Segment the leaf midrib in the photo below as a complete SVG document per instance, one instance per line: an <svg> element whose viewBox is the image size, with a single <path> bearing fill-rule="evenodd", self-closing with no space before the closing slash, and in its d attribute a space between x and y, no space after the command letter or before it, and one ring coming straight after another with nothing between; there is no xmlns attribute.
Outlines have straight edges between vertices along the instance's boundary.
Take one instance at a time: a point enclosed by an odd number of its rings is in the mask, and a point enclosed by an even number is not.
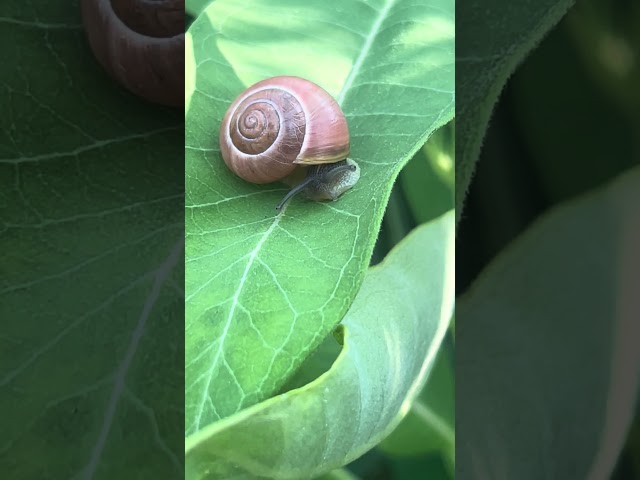
<svg viewBox="0 0 640 480"><path fill-rule="evenodd" d="M380 11L369 33L366 38L360 53L351 69L346 81L337 99L338 104L342 106L345 98L359 72L364 61L368 54L379 31L391 8L395 4L396 0L387 0L384 6Z"/></svg>
<svg viewBox="0 0 640 480"><path fill-rule="evenodd" d="M249 272L261 249L286 213L287 205L285 205L282 211L275 217L273 222L260 239L251 253L239 284L234 295L231 307L221 335L219 346L210 368L206 374L206 385L204 386L195 422L195 431L200 430L200 423L215 370L223 350L224 342L229 330L238 302L239 297L246 281ZM367 57L384 21L387 17L389 12L397 0L387 0L378 14L365 40L360 52L353 65L342 89L336 100L341 107L345 98L360 70L362 65ZM188 298L193 297L207 285L204 285Z"/></svg>
<svg viewBox="0 0 640 480"><path fill-rule="evenodd" d="M260 251L273 231L278 225L286 210L286 204L282 211L275 218L271 225L262 236L249 256L248 261L233 298L231 307L221 335L218 349L212 363L211 367L207 373L206 382L198 410L195 425L196 431L200 429L200 423L213 376L214 371L218 363L224 344L225 339L228 333L238 302L239 298L247 279L250 270Z"/></svg>
<svg viewBox="0 0 640 480"><path fill-rule="evenodd" d="M100 463L108 436L116 414L117 407L125 389L125 380L130 367L136 354L148 320L154 307L160 296L161 291L171 272L181 257L180 253L184 250L184 238L180 238L175 244L166 260L157 269L152 289L146 299L141 313L124 356L114 378L114 382L100 431L89 460L83 471L81 478L85 480L92 480Z"/></svg>

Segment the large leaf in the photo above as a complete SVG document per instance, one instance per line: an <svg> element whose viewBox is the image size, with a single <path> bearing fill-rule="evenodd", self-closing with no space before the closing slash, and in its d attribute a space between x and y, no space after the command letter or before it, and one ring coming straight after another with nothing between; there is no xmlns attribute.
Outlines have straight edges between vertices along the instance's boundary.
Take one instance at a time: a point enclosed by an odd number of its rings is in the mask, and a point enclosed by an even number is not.
<svg viewBox="0 0 640 480"><path fill-rule="evenodd" d="M490 115L500 93L508 78L518 65L543 37L562 17L573 3L573 0L540 0L536 2L504 0L473 0L462 2L456 24L456 29L459 34L456 40L456 73L458 80L456 87L458 93L457 106L458 127L456 134L456 215L459 220L466 193L472 177Z"/></svg>
<svg viewBox="0 0 640 480"><path fill-rule="evenodd" d="M455 404L454 385L454 367L450 350L444 344L439 353L428 381L406 416L398 426L378 447L387 454L400 457L419 456L434 452L440 453L449 468L450 474L454 475L455 455L455 421L454 408Z"/></svg>
<svg viewBox="0 0 640 480"><path fill-rule="evenodd" d="M380 265L371 268L343 324L344 346L340 355L329 371L308 385L272 398L207 427L186 439L186 480L229 478L309 478L345 464L363 454L386 436L407 412L413 400L424 384L452 315L454 295L454 215L451 211L438 219L417 229L395 248Z"/></svg>
<svg viewBox="0 0 640 480"><path fill-rule="evenodd" d="M2 439L0 443L0 477L12 479L77 478L111 479L176 477L183 471L181 452L181 419L183 363L183 214L182 113L146 104L115 84L94 59L83 33L78 2L3 2L0 11L0 102L3 106L0 121L0 396ZM135 462L144 457L146 466Z"/></svg>
<svg viewBox="0 0 640 480"><path fill-rule="evenodd" d="M501 255L481 274L468 294L457 302L457 386L456 430L457 440L457 479L483 478L537 480L565 478L586 479L608 478L621 448L633 413L640 374L640 321L640 298L637 293L640 282L640 217L637 212L640 204L640 169L635 169L606 188L567 204L546 215Z"/></svg>
<svg viewBox="0 0 640 480"><path fill-rule="evenodd" d="M386 0L341 2L309 1L247 1L219 0L210 5L189 29L187 42L186 177L186 433L190 433L272 395L343 317L362 282L392 184L400 170L434 130L453 118L453 64L454 16L452 0L425 1ZM220 122L230 103L245 87L267 77L281 74L298 75L316 82L336 97L345 111L351 131L351 157L360 163L363 175L356 187L333 204L308 202L298 198L278 217L274 208L287 190L281 185L255 186L235 177L222 162L217 141Z"/></svg>
<svg viewBox="0 0 640 480"><path fill-rule="evenodd" d="M197 17L205 8L209 4L213 2L213 0L185 0L185 11L194 17Z"/></svg>

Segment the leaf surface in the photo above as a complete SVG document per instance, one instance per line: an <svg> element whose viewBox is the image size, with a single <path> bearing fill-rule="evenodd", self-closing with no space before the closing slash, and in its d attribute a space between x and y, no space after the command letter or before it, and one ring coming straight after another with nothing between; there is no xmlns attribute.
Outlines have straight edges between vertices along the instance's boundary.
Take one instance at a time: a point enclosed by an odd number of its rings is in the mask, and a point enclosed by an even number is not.
<svg viewBox="0 0 640 480"><path fill-rule="evenodd" d="M206 7L215 0L185 0L185 11L194 17L197 17Z"/></svg>
<svg viewBox="0 0 640 480"><path fill-rule="evenodd" d="M573 4L573 0L542 0L534 2L499 0L472 0L463 2L456 24L456 29L459 34L456 40L456 73L458 80L455 88L459 94L457 102L456 161L456 179L455 198L456 214L459 219L491 113L501 91L510 76L527 55L556 24Z"/></svg>
<svg viewBox="0 0 640 480"><path fill-rule="evenodd" d="M0 340L0 408L3 412L0 469L3 478L21 479L70 478L92 479L164 478L183 474L181 421L183 369L183 162L183 112L150 105L132 96L113 82L92 56L82 26L78 2L57 1L43 2L2 2L0 9L0 105Z"/></svg>
<svg viewBox="0 0 640 480"><path fill-rule="evenodd" d="M640 203L640 169L636 168L603 189L561 206L543 217L498 257L479 277L468 293L456 303L457 329L457 399L456 419L457 449L457 478L511 478L539 480L563 478L608 479L623 444L633 413L640 375L640 350L636 347L640 333L640 304L637 287L640 283L640 220L637 207Z"/></svg>
<svg viewBox="0 0 640 480"><path fill-rule="evenodd" d="M439 216L454 207L454 188L455 178L454 165L455 133L454 122L451 122L433 134L420 151L416 153L400 174L399 181L416 223L423 223Z"/></svg>
<svg viewBox="0 0 640 480"><path fill-rule="evenodd" d="M424 1L384 0L339 2L257 1L239 2L219 0L208 6L187 32L186 167L186 434L191 433L274 394L344 316L362 282L392 184L401 168L435 130L453 116L453 67L454 13L452 0ZM348 119L351 135L351 157L361 165L362 175L358 185L334 203L316 203L297 198L277 217L274 207L288 190L278 183L260 187L240 180L227 169L219 154L218 135L221 119L232 100L248 86L267 77L284 74L302 76L322 86L339 101Z"/></svg>
<svg viewBox="0 0 640 480"><path fill-rule="evenodd" d="M452 354L444 343L438 354L433 369L427 382L423 389L412 405L407 415L398 426L378 447L387 454L399 457L417 457L435 452L440 453L449 468L450 473L453 477L455 462L455 420L454 369Z"/></svg>
<svg viewBox="0 0 640 480"><path fill-rule="evenodd" d="M186 479L193 480L228 478L310 478L339 467L360 456L389 434L407 412L426 380L452 316L454 296L454 215L452 210L438 219L419 227L397 246L380 265L370 269L356 298L343 323L344 341L343 350L329 371L308 385L272 398L203 429L186 439Z"/></svg>

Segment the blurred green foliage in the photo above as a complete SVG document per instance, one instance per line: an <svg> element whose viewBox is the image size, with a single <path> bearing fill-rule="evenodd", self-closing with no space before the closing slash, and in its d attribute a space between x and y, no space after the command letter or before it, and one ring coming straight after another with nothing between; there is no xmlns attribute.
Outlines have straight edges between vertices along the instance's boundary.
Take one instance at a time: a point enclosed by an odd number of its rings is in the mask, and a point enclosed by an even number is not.
<svg viewBox="0 0 640 480"><path fill-rule="evenodd" d="M640 163L640 3L632 0L588 0L579 2L518 69L507 85L493 114L459 226L456 259L456 285L459 293L464 292L481 270L535 219L550 208L601 186ZM637 417L613 478L640 478L640 446Z"/></svg>

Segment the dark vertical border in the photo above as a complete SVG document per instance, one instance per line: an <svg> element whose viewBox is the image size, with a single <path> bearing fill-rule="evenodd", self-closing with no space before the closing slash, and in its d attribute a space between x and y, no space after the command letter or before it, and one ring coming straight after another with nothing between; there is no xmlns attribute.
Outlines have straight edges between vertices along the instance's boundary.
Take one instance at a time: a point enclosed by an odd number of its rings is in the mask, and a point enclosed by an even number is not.
<svg viewBox="0 0 640 480"><path fill-rule="evenodd" d="M175 70L173 79L183 83L184 34L172 32L170 42L180 48L163 51L161 58L133 52L118 52L100 63L95 56L103 46L89 44L88 37L107 43L115 28L128 47L162 43L160 38L136 34L132 30L143 28L134 3L118 14L131 20L117 20L113 11L99 17L86 11L109 2L40 0L33 2L4 2L0 8L0 151L0 431L0 477L7 479L183 479L184 329L184 117L182 105L162 106L163 66ZM169 5L168 18L184 30L184 2L164 2ZM181 100L183 87L173 85L166 97ZM126 89L122 76L139 75ZM125 65L127 57L136 61Z"/></svg>

